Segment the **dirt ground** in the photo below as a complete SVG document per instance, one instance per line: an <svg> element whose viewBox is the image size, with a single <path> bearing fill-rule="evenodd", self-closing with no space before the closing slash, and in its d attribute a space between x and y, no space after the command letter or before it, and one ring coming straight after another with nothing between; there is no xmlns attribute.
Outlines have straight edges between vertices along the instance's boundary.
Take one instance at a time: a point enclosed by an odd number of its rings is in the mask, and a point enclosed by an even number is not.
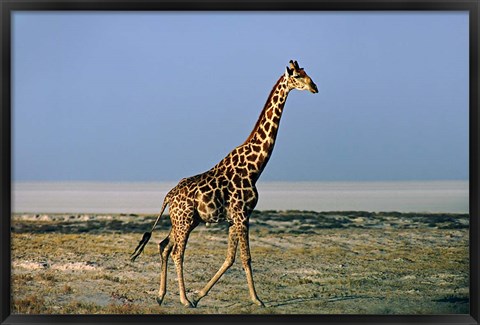
<svg viewBox="0 0 480 325"><path fill-rule="evenodd" d="M128 259L144 233L153 223L155 216L131 215L45 215L17 214L12 217L12 313L17 314L295 314L446 314L469 313L468 215L380 213L356 212L256 211L251 219L250 239L254 277L258 294L265 304L265 309L250 303L246 280L238 253L236 262L195 308L185 308L179 301L177 281L173 263L169 263L167 294L161 307L154 301L158 290L160 261L156 245L168 234L169 218L164 216L143 254L133 263ZM189 297L204 286L224 261L227 247L226 224L197 227L191 235L185 255L185 281Z"/></svg>

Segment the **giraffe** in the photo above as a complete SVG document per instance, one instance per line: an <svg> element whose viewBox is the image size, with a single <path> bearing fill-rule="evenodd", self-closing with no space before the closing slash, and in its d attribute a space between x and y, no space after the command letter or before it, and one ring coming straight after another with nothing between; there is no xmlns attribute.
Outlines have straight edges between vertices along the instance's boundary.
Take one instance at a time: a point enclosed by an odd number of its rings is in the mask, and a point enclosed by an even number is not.
<svg viewBox="0 0 480 325"><path fill-rule="evenodd" d="M307 90L313 93L318 93L317 86L296 61L291 60L284 73L275 84L261 113L252 131L244 143L237 147L211 169L201 174L182 179L165 197L159 214L150 232L146 232L131 257L132 262L141 254L167 205L169 205L169 213L172 225L167 237L158 244L161 257L161 268L160 285L157 301L161 306L166 292L167 265L170 254L176 269L181 303L187 307L196 307L201 298L206 296L217 281L234 263L238 244L240 248L241 261L246 275L250 298L256 305L265 306L256 293L252 273L249 243L249 218L258 200L258 193L255 185L271 156L274 146L285 102L290 91L294 89ZM184 253L190 233L200 222L214 223L226 220L229 225L227 254L224 263L203 289L198 292L191 301L187 298L183 272Z"/></svg>

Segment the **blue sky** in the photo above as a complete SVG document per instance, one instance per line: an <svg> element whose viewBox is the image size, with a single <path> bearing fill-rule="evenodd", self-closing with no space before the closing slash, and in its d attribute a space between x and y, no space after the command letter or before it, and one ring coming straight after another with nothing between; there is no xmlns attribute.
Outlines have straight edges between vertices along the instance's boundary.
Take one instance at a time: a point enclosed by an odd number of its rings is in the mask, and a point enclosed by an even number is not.
<svg viewBox="0 0 480 325"><path fill-rule="evenodd" d="M94 12L16 12L13 18L13 123L13 180L63 181L84 180L109 181L171 181L208 170L248 136L255 123L271 89L291 58L297 60L317 84L320 93L291 92L287 101L275 149L261 180L403 180L468 179L468 16L466 12L370 12L237 13Z"/></svg>

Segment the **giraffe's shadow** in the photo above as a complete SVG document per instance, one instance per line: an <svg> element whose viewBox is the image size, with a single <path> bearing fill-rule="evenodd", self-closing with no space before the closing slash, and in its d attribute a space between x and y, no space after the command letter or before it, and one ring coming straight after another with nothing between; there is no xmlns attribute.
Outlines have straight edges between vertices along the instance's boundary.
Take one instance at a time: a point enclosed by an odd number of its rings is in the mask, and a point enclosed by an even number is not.
<svg viewBox="0 0 480 325"><path fill-rule="evenodd" d="M365 298L361 296L349 295L348 296L332 297L328 298L320 296L319 296L292 298L281 300L266 302L266 307L279 307L289 305L303 304L303 303L312 301L327 302L325 303L332 302L333 302L345 300L349 300L363 298Z"/></svg>
<svg viewBox="0 0 480 325"><path fill-rule="evenodd" d="M305 297L291 298L279 300L264 301L266 308L273 308L287 306L297 305L301 305L307 302L311 302L316 301L320 303L322 302L325 303L357 299L364 298L366 297L360 296L348 295L350 296L328 297L317 296ZM246 308L254 306L251 302L235 302L233 303L226 303L220 307L224 309L233 308ZM200 305L196 308L212 308L209 304ZM216 306L218 307L218 303Z"/></svg>

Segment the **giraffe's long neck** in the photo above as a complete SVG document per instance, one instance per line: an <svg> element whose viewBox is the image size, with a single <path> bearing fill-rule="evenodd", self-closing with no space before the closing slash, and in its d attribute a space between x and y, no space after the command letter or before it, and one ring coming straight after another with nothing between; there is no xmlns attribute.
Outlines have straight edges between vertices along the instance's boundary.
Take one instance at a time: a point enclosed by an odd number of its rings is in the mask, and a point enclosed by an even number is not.
<svg viewBox="0 0 480 325"><path fill-rule="evenodd" d="M287 81L284 76L281 76L273 88L263 109L257 122L249 136L243 144L237 147L216 165L212 169L213 173L218 173L227 176L227 179L233 179L240 186L241 179L243 179L242 186L246 186L255 184L270 158L275 142L281 117L283 112L284 105L290 90L287 85Z"/></svg>
<svg viewBox="0 0 480 325"><path fill-rule="evenodd" d="M284 105L290 90L287 86L287 81L284 76L281 76L273 88L255 126L247 139L242 146L247 150L250 158L248 161L249 170L252 175L254 183L257 180L268 162L274 147L280 121L283 111Z"/></svg>

